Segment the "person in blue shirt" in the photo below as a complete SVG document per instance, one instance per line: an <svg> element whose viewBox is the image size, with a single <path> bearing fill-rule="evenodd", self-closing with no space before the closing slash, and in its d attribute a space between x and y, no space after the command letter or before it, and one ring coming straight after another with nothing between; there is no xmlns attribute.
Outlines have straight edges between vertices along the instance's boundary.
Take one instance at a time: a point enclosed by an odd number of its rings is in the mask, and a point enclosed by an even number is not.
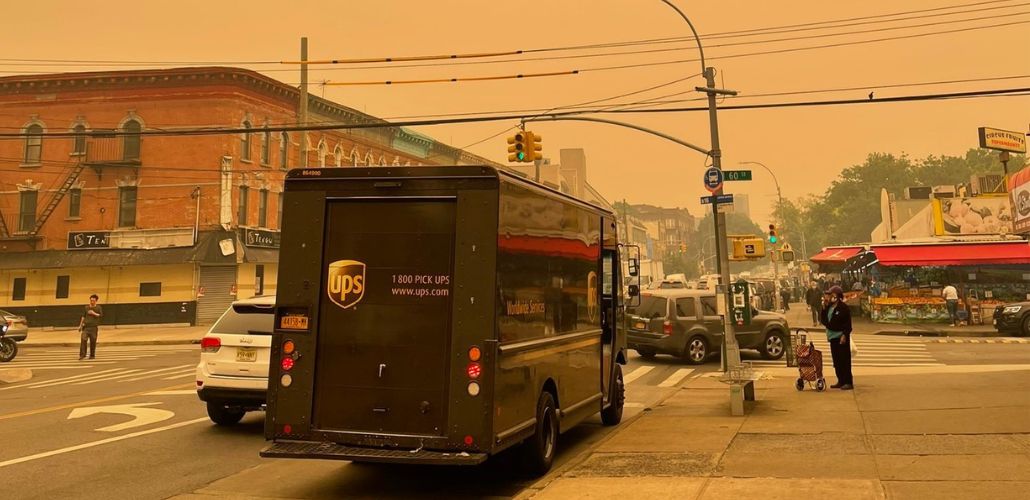
<svg viewBox="0 0 1030 500"><path fill-rule="evenodd" d="M849 343L853 328L850 311L844 300L844 291L838 286L833 286L826 292L828 299L820 312L820 322L826 327L826 334L830 345L831 355L838 382L830 387L845 390L853 390L853 384L851 352Z"/></svg>

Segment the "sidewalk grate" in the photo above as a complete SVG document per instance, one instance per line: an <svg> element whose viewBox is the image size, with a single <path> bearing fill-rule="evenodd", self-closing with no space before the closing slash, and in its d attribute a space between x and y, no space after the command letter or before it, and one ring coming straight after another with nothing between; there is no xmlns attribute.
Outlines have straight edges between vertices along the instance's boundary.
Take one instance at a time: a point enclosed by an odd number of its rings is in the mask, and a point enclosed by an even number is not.
<svg viewBox="0 0 1030 500"><path fill-rule="evenodd" d="M570 477L632 477L653 476L676 477L703 477L710 476L717 470L718 454L700 453L595 453L566 475Z"/></svg>

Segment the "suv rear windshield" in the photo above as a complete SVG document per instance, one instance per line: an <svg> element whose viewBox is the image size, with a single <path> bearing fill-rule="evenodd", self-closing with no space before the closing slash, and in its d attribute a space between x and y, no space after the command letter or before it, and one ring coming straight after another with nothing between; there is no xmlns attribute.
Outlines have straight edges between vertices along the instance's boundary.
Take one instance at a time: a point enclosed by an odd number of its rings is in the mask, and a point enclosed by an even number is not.
<svg viewBox="0 0 1030 500"><path fill-rule="evenodd" d="M655 319L656 318L665 318L667 315L667 299L663 297L647 296L640 296L640 305L637 307L631 307L627 309L627 313L633 315L643 318Z"/></svg>
<svg viewBox="0 0 1030 500"><path fill-rule="evenodd" d="M681 282L671 281L667 281L660 284L659 289L683 289L687 287Z"/></svg>
<svg viewBox="0 0 1030 500"><path fill-rule="evenodd" d="M215 324L212 329L212 333L235 334L243 335L252 334L262 334L271 335L274 328L274 307L259 307L244 305L236 305L228 310Z"/></svg>

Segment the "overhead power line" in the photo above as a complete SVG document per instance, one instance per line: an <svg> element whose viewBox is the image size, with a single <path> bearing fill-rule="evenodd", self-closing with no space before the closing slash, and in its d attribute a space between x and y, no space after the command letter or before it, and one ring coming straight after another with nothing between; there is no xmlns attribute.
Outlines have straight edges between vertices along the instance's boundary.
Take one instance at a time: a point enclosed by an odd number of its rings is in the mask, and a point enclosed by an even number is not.
<svg viewBox="0 0 1030 500"><path fill-rule="evenodd" d="M865 99L797 102L720 106L720 110L754 109L788 107L799 107L856 104L874 104L900 102L923 101L951 98L991 96L1006 94L1020 95L1030 93L1030 87L1024 88L997 89L962 92L903 96L871 100ZM326 124L302 126L276 126L263 129L272 132L281 132L389 128L516 120L540 116L529 113L483 117L473 117L446 119L429 119L400 122L376 122L356 124ZM156 131L146 130L134 133L121 131L105 132L104 136L158 136L179 137L236 134L255 131L253 129L231 128L202 128L192 130ZM602 113L644 113L708 111L707 107L647 110L612 110L608 111L588 110L553 113L545 115L555 117ZM39 134L12 133L0 133L0 139L24 139L28 137L39 137ZM43 138L74 137L78 134L68 132L42 133Z"/></svg>
<svg viewBox="0 0 1030 500"><path fill-rule="evenodd" d="M547 77L562 76L566 76L579 74L579 70L521 74L478 77L446 78L442 79L404 80L369 81L357 82L326 82L322 85L329 86L353 86L386 85L421 84L432 83L487 81Z"/></svg>

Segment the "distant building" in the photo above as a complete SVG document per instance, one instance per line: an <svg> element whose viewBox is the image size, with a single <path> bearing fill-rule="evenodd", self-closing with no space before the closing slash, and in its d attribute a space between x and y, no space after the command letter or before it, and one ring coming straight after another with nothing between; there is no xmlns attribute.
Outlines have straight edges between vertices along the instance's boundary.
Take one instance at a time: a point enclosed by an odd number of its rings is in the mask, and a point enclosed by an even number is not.
<svg viewBox="0 0 1030 500"><path fill-rule="evenodd" d="M644 204L632 205L631 210L634 216L639 219L648 230L649 234L656 236L654 252L660 256L676 248L681 244L689 245L696 232L696 226L695 217L691 215L686 208L665 208Z"/></svg>
<svg viewBox="0 0 1030 500"><path fill-rule="evenodd" d="M749 194L734 194L733 197L734 212L736 213L745 215L749 219L751 219L750 205L749 200Z"/></svg>
<svg viewBox="0 0 1030 500"><path fill-rule="evenodd" d="M552 163L550 159L541 160L539 165L516 165L511 168L522 173L527 178L538 182L546 186L610 211L615 211L614 207L587 182L587 162L585 153L583 149L563 149L559 150L560 164Z"/></svg>

